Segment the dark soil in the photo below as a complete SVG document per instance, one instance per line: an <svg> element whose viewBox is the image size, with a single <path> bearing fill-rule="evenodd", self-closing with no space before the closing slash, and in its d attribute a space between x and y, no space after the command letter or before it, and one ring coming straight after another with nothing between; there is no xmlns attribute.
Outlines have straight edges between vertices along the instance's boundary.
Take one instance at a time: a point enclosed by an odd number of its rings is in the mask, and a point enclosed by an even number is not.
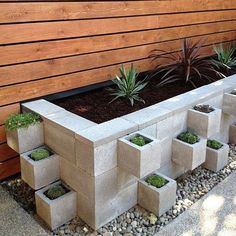
<svg viewBox="0 0 236 236"><path fill-rule="evenodd" d="M157 80L152 79L146 87L139 95L145 100L145 105L141 102L135 102L133 108L128 100L122 99L118 99L110 103L113 98L110 93L106 88L103 88L81 94L80 94L54 101L54 103L62 107L71 112L88 119L97 123L101 123L130 113L139 110L143 108L157 103L167 99L194 89L191 84L185 84L182 82L177 82L173 84L166 85L162 87L156 88ZM196 85L199 87L207 84L206 81L202 81Z"/></svg>

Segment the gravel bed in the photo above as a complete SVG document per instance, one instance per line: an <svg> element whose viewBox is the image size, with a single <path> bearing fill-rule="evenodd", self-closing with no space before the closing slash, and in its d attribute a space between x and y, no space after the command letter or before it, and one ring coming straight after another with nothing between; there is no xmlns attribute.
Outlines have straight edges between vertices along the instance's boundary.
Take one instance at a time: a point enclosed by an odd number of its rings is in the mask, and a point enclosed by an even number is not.
<svg viewBox="0 0 236 236"><path fill-rule="evenodd" d="M227 166L219 172L215 173L200 167L191 172L189 172L177 179L177 197L175 206L159 218L149 212L138 206L133 207L127 212L113 220L97 231L95 232L87 225L78 218L76 218L52 232L52 235L66 235L81 236L85 235L118 236L122 235L127 236L145 236L153 235L161 229L167 224L187 209L194 203L213 188L216 185L227 177L232 171L236 170L236 145L230 145L229 161ZM7 180L1 183L2 186L7 189L20 205L31 214L35 216L35 208L34 191L20 179L20 175Z"/></svg>

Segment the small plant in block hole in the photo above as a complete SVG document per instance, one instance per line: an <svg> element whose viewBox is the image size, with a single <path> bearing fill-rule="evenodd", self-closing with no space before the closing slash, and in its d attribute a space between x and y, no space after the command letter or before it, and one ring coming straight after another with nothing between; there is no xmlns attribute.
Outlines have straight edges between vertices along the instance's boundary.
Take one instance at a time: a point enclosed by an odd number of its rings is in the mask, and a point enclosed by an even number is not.
<svg viewBox="0 0 236 236"><path fill-rule="evenodd" d="M61 184L56 184L58 185L55 185L51 187L46 191L44 192L45 196L46 196L51 200L57 199L58 198L62 196L68 192L70 191L67 188Z"/></svg>
<svg viewBox="0 0 236 236"><path fill-rule="evenodd" d="M178 139L182 141L190 144L194 144L200 141L200 138L198 137L199 136L189 131L185 131L187 132L184 132L177 136L177 140Z"/></svg>
<svg viewBox="0 0 236 236"><path fill-rule="evenodd" d="M166 179L161 176L154 174L149 176L144 180L147 182L147 183L157 188L160 188L167 184L169 182Z"/></svg>
<svg viewBox="0 0 236 236"><path fill-rule="evenodd" d="M50 151L45 148L39 148L41 149L37 149L33 151L30 155L30 158L35 161L39 161L49 157L51 155Z"/></svg>
<svg viewBox="0 0 236 236"><path fill-rule="evenodd" d="M151 142L151 140L147 140L146 138L141 135L137 135L133 137L130 139L130 141L138 146L143 146Z"/></svg>
<svg viewBox="0 0 236 236"><path fill-rule="evenodd" d="M194 110L205 113L209 113L214 111L215 110L212 106L208 105L203 105L205 104L201 105L198 105L194 106Z"/></svg>
<svg viewBox="0 0 236 236"><path fill-rule="evenodd" d="M231 93L232 95L236 95L236 89L234 89Z"/></svg>
<svg viewBox="0 0 236 236"><path fill-rule="evenodd" d="M219 142L216 140L208 140L207 143L207 147L217 150L221 148L222 146L223 148L223 144Z"/></svg>

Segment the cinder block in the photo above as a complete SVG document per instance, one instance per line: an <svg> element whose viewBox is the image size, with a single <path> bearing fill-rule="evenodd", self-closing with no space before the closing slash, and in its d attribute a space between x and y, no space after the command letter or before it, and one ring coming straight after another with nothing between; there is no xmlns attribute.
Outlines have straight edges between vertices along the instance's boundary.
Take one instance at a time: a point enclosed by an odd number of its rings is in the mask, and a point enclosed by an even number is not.
<svg viewBox="0 0 236 236"><path fill-rule="evenodd" d="M135 183L137 183L138 179L137 177L129 173L121 168L118 167L117 170L118 170L117 175L117 183L118 191L119 191L126 188Z"/></svg>
<svg viewBox="0 0 236 236"><path fill-rule="evenodd" d="M21 154L20 158L21 168L21 176L24 181L32 188L36 190L37 190L50 184L54 182L60 178L59 173L59 159L58 155L53 153L50 149L51 154L50 157L38 161L34 161L34 160L30 158L32 151ZM42 148L46 148L45 146Z"/></svg>
<svg viewBox="0 0 236 236"><path fill-rule="evenodd" d="M223 106L222 108L223 112L233 116L236 116L236 95L234 95L230 93L225 93L223 99Z"/></svg>
<svg viewBox="0 0 236 236"><path fill-rule="evenodd" d="M149 174L160 167L161 157L161 148L159 140L155 139L140 132L137 132L120 139L119 138L118 145L118 166L123 169L127 171L129 173L139 178ZM150 142L141 147L130 142L130 139L136 135L140 135Z"/></svg>
<svg viewBox="0 0 236 236"><path fill-rule="evenodd" d="M206 146L207 140L202 138L201 137L200 141L194 144L189 144L175 138L172 143L172 159L175 163L184 167L188 170L192 170L204 163L206 158Z"/></svg>
<svg viewBox="0 0 236 236"><path fill-rule="evenodd" d="M37 213L49 226L52 230L54 230L58 227L66 223L75 217L77 212L77 194L67 186L66 186L70 191L62 196L54 200L49 200L44 193L52 186L62 182L59 181L47 187L37 191L35 194L36 205L36 209Z"/></svg>
<svg viewBox="0 0 236 236"><path fill-rule="evenodd" d="M229 131L229 142L232 144L236 144L236 124L234 124L230 126Z"/></svg>
<svg viewBox="0 0 236 236"><path fill-rule="evenodd" d="M188 111L188 128L199 135L206 138L209 138L213 136L219 132L220 131L221 121L221 110L216 108L215 107L213 112L207 113L196 111L198 110L190 109Z"/></svg>
<svg viewBox="0 0 236 236"><path fill-rule="evenodd" d="M117 166L117 140L112 141L108 143L104 144L100 146L94 147L91 145L83 142L77 139L76 140L76 164L77 166L85 171L89 174L93 176L101 175L101 174L114 168Z"/></svg>
<svg viewBox="0 0 236 236"><path fill-rule="evenodd" d="M141 180L139 180L138 191L138 203L139 205L155 214L155 215L160 216L170 209L175 203L176 199L176 192L177 186L176 181L165 176L159 173L155 173L160 176L161 176L167 180L169 182L161 188L157 188L153 186L146 183L145 179Z"/></svg>
<svg viewBox="0 0 236 236"><path fill-rule="evenodd" d="M157 125L155 124L148 126L145 128L141 130L141 132L150 136L154 138L158 137L157 136Z"/></svg>
<svg viewBox="0 0 236 236"><path fill-rule="evenodd" d="M219 149L217 150L207 147L206 154L206 160L204 164L203 165L204 168L211 170L215 172L216 172L220 170L226 166L228 162L229 147L227 144L223 144L223 146Z"/></svg>
<svg viewBox="0 0 236 236"><path fill-rule="evenodd" d="M160 165L161 167L165 165L165 164L170 162L171 161L172 153L172 142L173 138L172 137L168 137L160 140L161 152L161 163Z"/></svg>
<svg viewBox="0 0 236 236"><path fill-rule="evenodd" d="M24 128L19 128L15 130L11 131L6 131L7 143L9 147L10 147L18 153L20 154L29 151L38 147L44 144L44 135L43 122L41 122L28 126L30 127Z"/></svg>

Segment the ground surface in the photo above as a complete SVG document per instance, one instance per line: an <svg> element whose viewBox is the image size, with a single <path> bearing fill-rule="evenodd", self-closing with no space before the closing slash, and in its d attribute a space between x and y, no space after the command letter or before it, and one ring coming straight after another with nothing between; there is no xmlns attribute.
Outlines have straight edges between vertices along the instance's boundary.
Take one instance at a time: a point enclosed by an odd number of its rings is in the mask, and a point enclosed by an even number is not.
<svg viewBox="0 0 236 236"><path fill-rule="evenodd" d="M173 221L156 234L156 236L177 236L181 235L188 236L196 235L203 236L211 236L215 235L220 236L236 236L236 188L235 184L236 176L236 172L233 172L232 174L214 188L206 195Z"/></svg>
<svg viewBox="0 0 236 236"><path fill-rule="evenodd" d="M29 214L15 202L11 196L0 186L0 236L38 236L36 235L44 236L49 235L30 214Z"/></svg>

